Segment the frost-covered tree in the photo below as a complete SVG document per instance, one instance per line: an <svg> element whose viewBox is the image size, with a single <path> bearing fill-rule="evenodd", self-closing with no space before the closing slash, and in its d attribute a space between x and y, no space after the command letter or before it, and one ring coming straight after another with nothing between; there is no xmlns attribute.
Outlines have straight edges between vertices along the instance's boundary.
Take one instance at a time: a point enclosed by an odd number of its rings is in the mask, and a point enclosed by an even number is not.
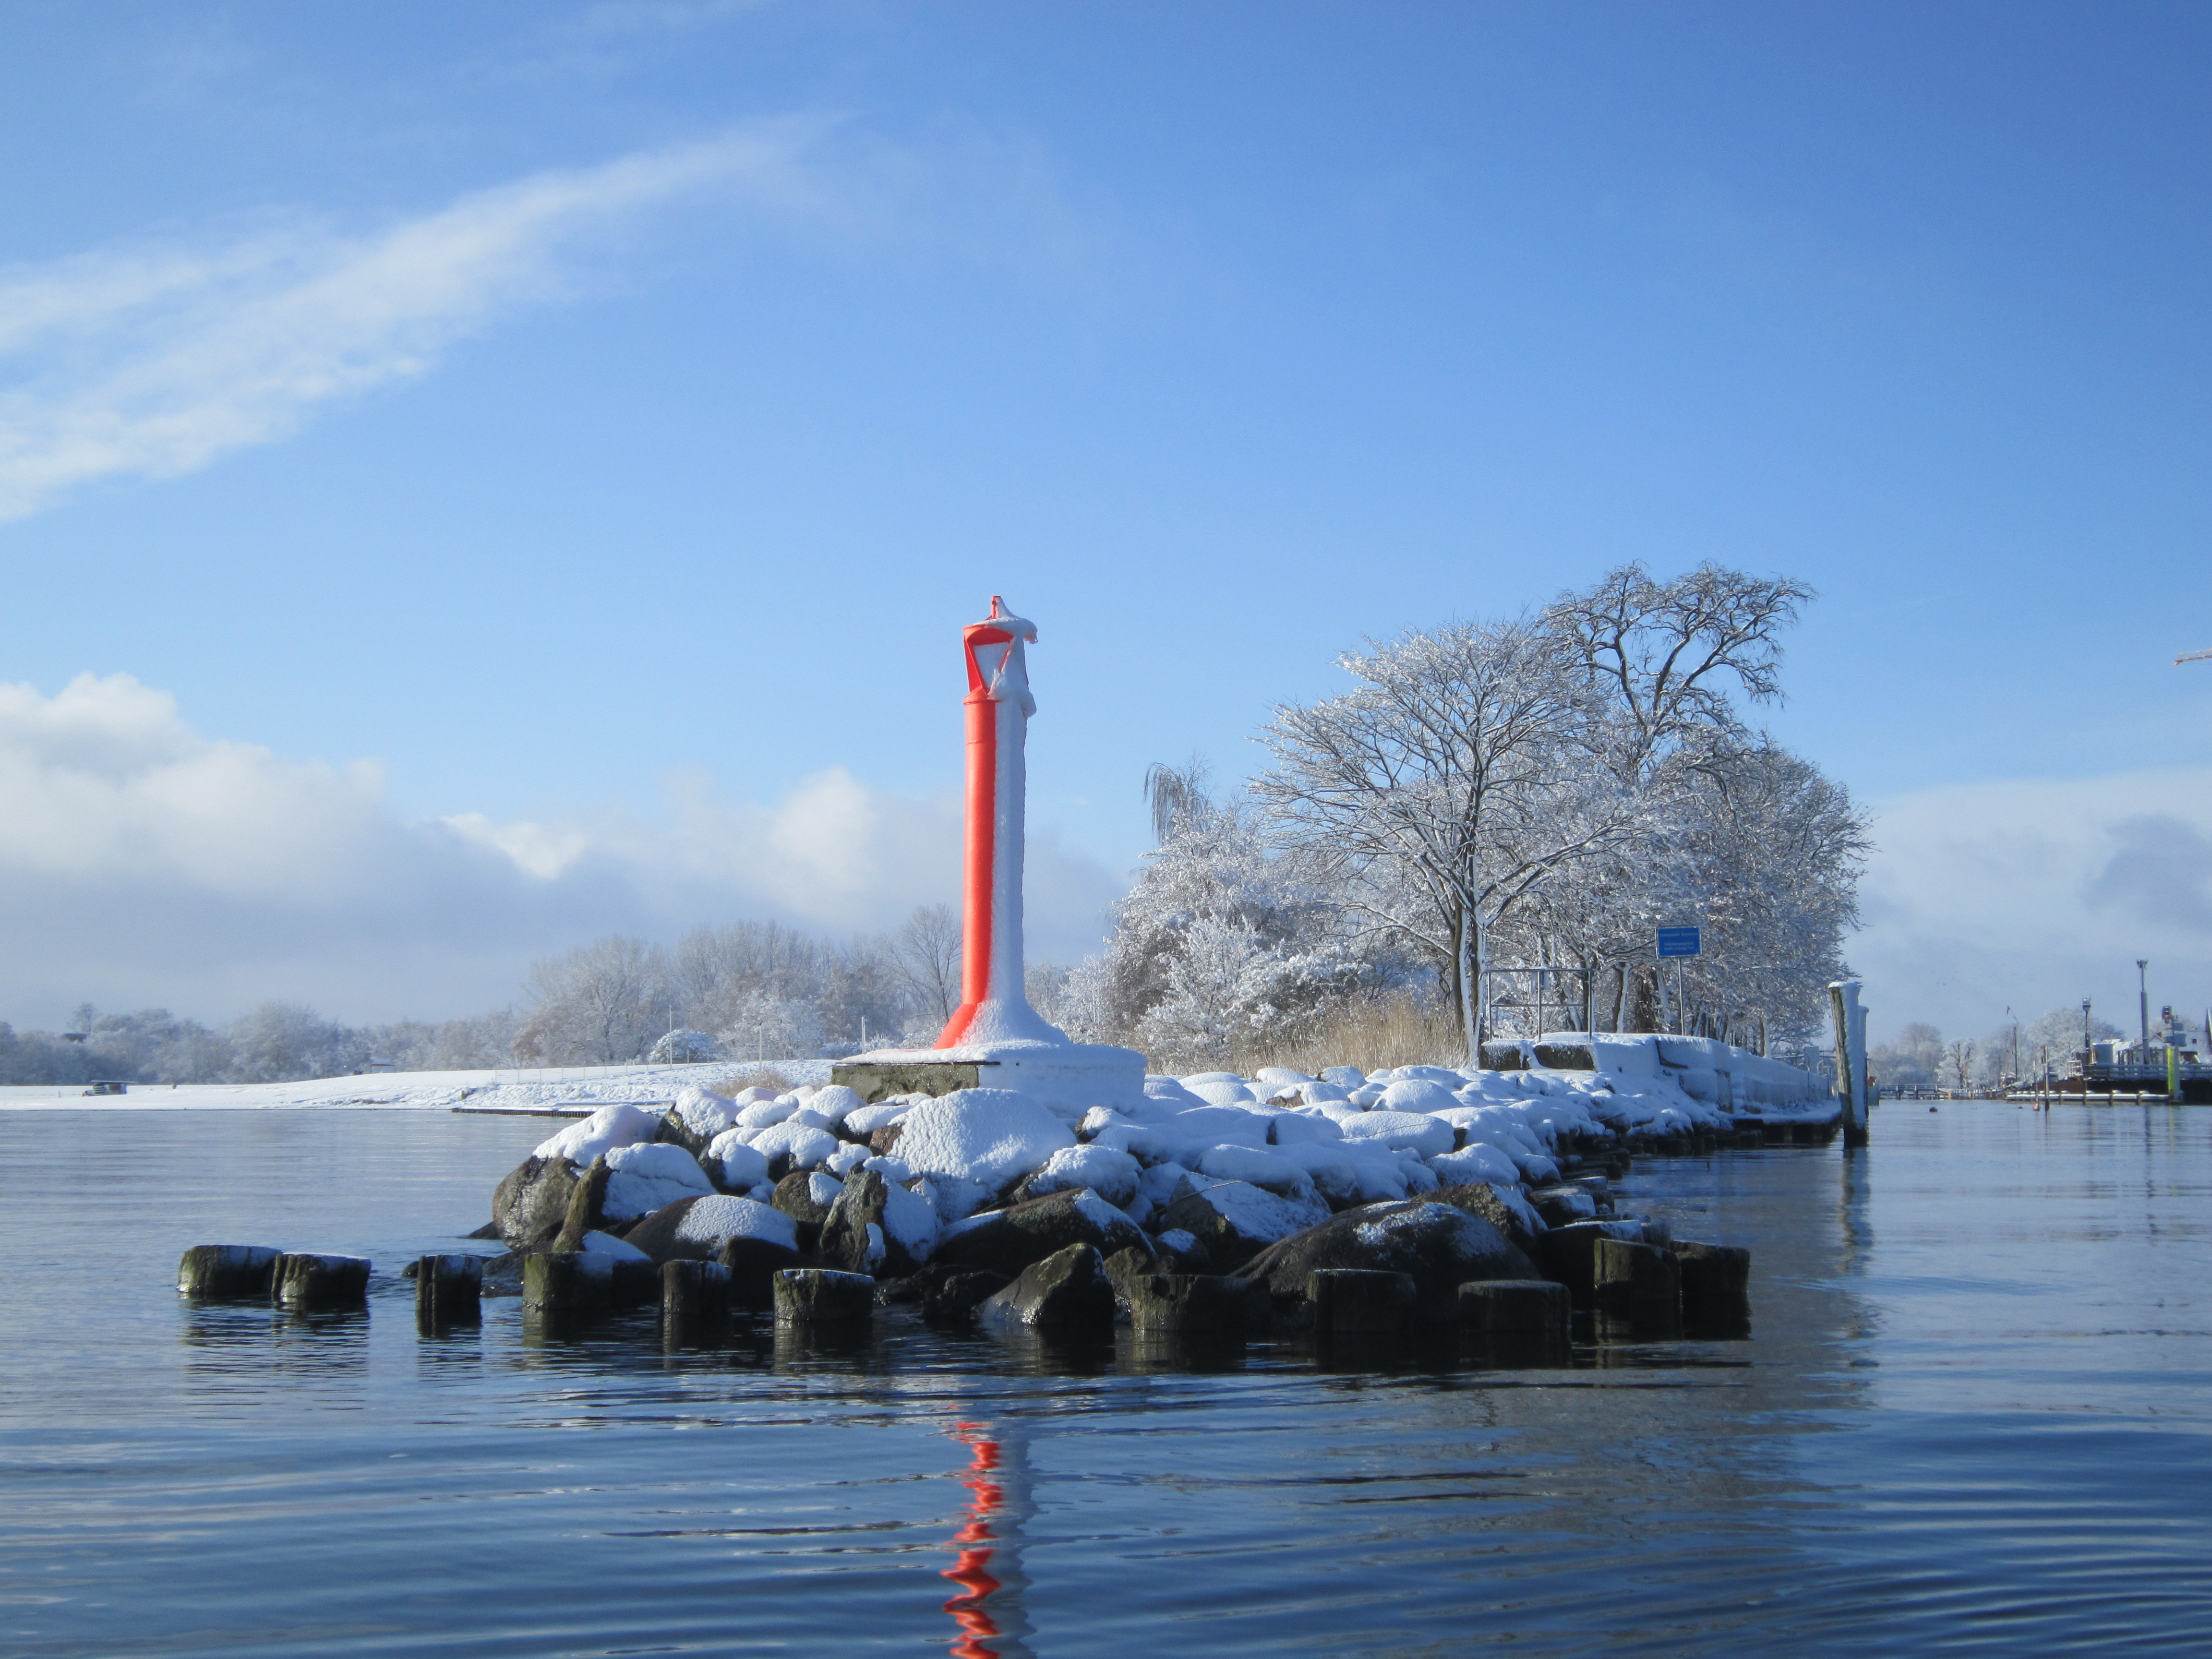
<svg viewBox="0 0 2212 1659"><path fill-rule="evenodd" d="M659 948L626 936L612 936L532 964L526 983L533 1008L514 1042L516 1058L528 1065L610 1064L637 1059L669 1027L674 999L667 957Z"/></svg>
<svg viewBox="0 0 2212 1659"><path fill-rule="evenodd" d="M1212 802L1194 790L1182 798L1164 842L1149 855L1137 884L1115 908L1106 951L1069 974L1055 1000L1054 1022L1086 1040L1132 1040L1173 1054L1219 1062L1233 1034L1249 1036L1310 1012L1326 1000L1374 980L1378 963L1349 942L1335 903L1316 890L1299 855L1268 847L1261 818L1246 799ZM1218 1010L1201 1006L1215 994L1231 999Z"/></svg>
<svg viewBox="0 0 2212 1659"><path fill-rule="evenodd" d="M270 1001L247 1011L231 1024L228 1034L231 1054L230 1079L246 1084L346 1075L362 1070L368 1057L366 1044L355 1031L326 1019L316 1011L302 1005Z"/></svg>
<svg viewBox="0 0 2212 1659"><path fill-rule="evenodd" d="M962 930L960 918L949 905L918 906L891 936L890 949L892 962L922 1024L934 1024L927 1035L931 1041L956 1012L961 1002Z"/></svg>
<svg viewBox="0 0 2212 1659"><path fill-rule="evenodd" d="M1524 619L1417 630L1338 659L1359 688L1310 706L1282 705L1261 737L1274 762L1253 787L1282 837L1325 872L1343 907L1388 937L1417 945L1439 964L1474 1057L1485 1031L1488 936L1540 885L1626 840L1641 811L1638 799L1601 761L1604 723L1572 659L1553 633Z"/></svg>

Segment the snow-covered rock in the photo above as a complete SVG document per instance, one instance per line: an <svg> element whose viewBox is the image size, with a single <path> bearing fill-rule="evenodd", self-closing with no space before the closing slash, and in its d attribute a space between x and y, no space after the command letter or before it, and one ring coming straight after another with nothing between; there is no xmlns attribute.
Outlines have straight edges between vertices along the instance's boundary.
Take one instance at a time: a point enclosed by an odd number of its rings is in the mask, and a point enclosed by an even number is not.
<svg viewBox="0 0 2212 1659"><path fill-rule="evenodd" d="M1425 1158L1452 1152L1456 1138L1452 1126L1426 1114L1377 1109L1343 1121L1340 1126L1345 1139L1374 1139L1391 1147L1409 1147ZM1423 1084L1413 1086L1433 1088L1437 1085Z"/></svg>
<svg viewBox="0 0 2212 1659"><path fill-rule="evenodd" d="M805 1103L805 1109L815 1113L823 1123L834 1126L841 1122L850 1112L865 1108L867 1103L857 1091L847 1085L832 1084L817 1090Z"/></svg>
<svg viewBox="0 0 2212 1659"><path fill-rule="evenodd" d="M623 1239L595 1229L583 1233L580 1243L580 1255L607 1263L620 1261L651 1264L652 1259L647 1254Z"/></svg>
<svg viewBox="0 0 2212 1659"><path fill-rule="evenodd" d="M1439 1073L1451 1086L1434 1077L1408 1078L1401 1074L1384 1088L1379 1098L1370 1104L1370 1111L1426 1114L1449 1109L1460 1103L1452 1091L1462 1081L1450 1073ZM1407 1068L1433 1072L1438 1068Z"/></svg>
<svg viewBox="0 0 2212 1659"><path fill-rule="evenodd" d="M1218 1272L1232 1272L1270 1244L1328 1218L1328 1206L1316 1200L1290 1200L1241 1181L1214 1182L1188 1193L1169 1206L1164 1218L1165 1228L1188 1231L1199 1241Z"/></svg>
<svg viewBox="0 0 2212 1659"><path fill-rule="evenodd" d="M1180 1079L1184 1089L1211 1107L1231 1107L1256 1103L1261 1097L1243 1079L1226 1073L1206 1073Z"/></svg>
<svg viewBox="0 0 2212 1659"><path fill-rule="evenodd" d="M1247 1182L1284 1197L1303 1201L1313 1200L1316 1183L1303 1168L1275 1152L1237 1145L1221 1145L1206 1150L1200 1157L1197 1171L1219 1181Z"/></svg>
<svg viewBox="0 0 2212 1659"><path fill-rule="evenodd" d="M1234 1106L1206 1106L1178 1112L1157 1126L1172 1145L1199 1148L1225 1143L1264 1147L1270 1144L1270 1115Z"/></svg>
<svg viewBox="0 0 2212 1659"><path fill-rule="evenodd" d="M1516 1186L1520 1177L1516 1164L1496 1146L1474 1141L1462 1150L1437 1154L1429 1159L1430 1167L1447 1182L1456 1182L1478 1181Z"/></svg>
<svg viewBox="0 0 2212 1659"><path fill-rule="evenodd" d="M1108 1257L1124 1249L1144 1249L1145 1237L1127 1215L1088 1188L1054 1194L976 1217L942 1231L933 1258L937 1263L1015 1275L1029 1266L1072 1245L1087 1244Z"/></svg>
<svg viewBox="0 0 2212 1659"><path fill-rule="evenodd" d="M602 1212L610 1220L624 1220L650 1213L685 1197L714 1195L715 1190L695 1157L678 1146L661 1144L630 1144L605 1153L609 1175Z"/></svg>
<svg viewBox="0 0 2212 1659"><path fill-rule="evenodd" d="M1365 1075L1359 1067L1349 1066L1323 1067L1321 1077L1322 1082L1349 1091L1361 1086L1366 1080Z"/></svg>
<svg viewBox="0 0 2212 1659"><path fill-rule="evenodd" d="M1280 1146L1300 1142L1325 1144L1342 1139L1344 1134L1337 1119L1321 1110L1309 1109L1282 1113L1270 1121L1272 1144Z"/></svg>
<svg viewBox="0 0 2212 1659"><path fill-rule="evenodd" d="M650 1112L624 1103L603 1107L586 1118L567 1127L538 1145L533 1155L543 1158L564 1158L581 1167L587 1167L596 1156L630 1146L652 1142L659 1132L659 1117Z"/></svg>
<svg viewBox="0 0 2212 1659"><path fill-rule="evenodd" d="M760 1131L752 1140L752 1149L766 1158L773 1170L779 1167L787 1170L817 1169L837 1152L842 1144L828 1129L792 1119Z"/></svg>
<svg viewBox="0 0 2212 1659"><path fill-rule="evenodd" d="M756 1101L739 1108L736 1121L739 1126L752 1129L761 1129L785 1121L799 1109L799 1103L787 1097L764 1101Z"/></svg>
<svg viewBox="0 0 2212 1659"><path fill-rule="evenodd" d="M676 1121L690 1151L702 1150L719 1135L733 1126L738 1109L735 1103L694 1084L680 1091L668 1115Z"/></svg>
<svg viewBox="0 0 2212 1659"><path fill-rule="evenodd" d="M678 1200L646 1217L627 1235L629 1242L659 1263L675 1259L714 1260L730 1239L738 1237L763 1240L795 1251L799 1243L793 1219L767 1204L743 1197L715 1194Z"/></svg>
<svg viewBox="0 0 2212 1659"><path fill-rule="evenodd" d="M1089 1188L1111 1205L1124 1206L1136 1196L1142 1170L1136 1158L1127 1152L1097 1142L1058 1150L1025 1184L1030 1196L1042 1196L1054 1192Z"/></svg>
<svg viewBox="0 0 2212 1659"><path fill-rule="evenodd" d="M1446 1204L1418 1200L1346 1211L1273 1247L1250 1263L1249 1275L1265 1280L1278 1298L1303 1299L1310 1274L1316 1270L1339 1268L1407 1273L1416 1280L1417 1312L1431 1322L1448 1322L1456 1317L1457 1286L1468 1280L1536 1278L1535 1267L1498 1228L1480 1218Z"/></svg>
<svg viewBox="0 0 2212 1659"><path fill-rule="evenodd" d="M872 1105L866 1105L846 1111L841 1125L848 1133L864 1138L901 1121L919 1102L915 1097L895 1097Z"/></svg>
<svg viewBox="0 0 2212 1659"><path fill-rule="evenodd" d="M933 1177L940 1200L959 1201L954 1182L966 1191L969 1209L1020 1177L1043 1168L1054 1152L1078 1145L1071 1127L1028 1096L1009 1090L975 1089L960 1091L916 1106L902 1121L896 1154L920 1175Z"/></svg>
<svg viewBox="0 0 2212 1659"><path fill-rule="evenodd" d="M745 1191L771 1178L768 1158L740 1138L747 1132L733 1127L720 1133L709 1143L704 1159L710 1170L719 1168L721 1176L721 1185L734 1191Z"/></svg>

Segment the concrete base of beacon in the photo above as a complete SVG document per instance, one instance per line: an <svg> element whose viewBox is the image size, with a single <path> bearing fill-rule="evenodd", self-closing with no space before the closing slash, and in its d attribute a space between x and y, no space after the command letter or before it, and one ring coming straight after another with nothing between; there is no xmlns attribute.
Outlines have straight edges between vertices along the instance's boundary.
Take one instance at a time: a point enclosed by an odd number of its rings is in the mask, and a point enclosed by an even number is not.
<svg viewBox="0 0 2212 1659"><path fill-rule="evenodd" d="M853 1056L833 1065L832 1081L852 1087L870 1103L916 1091L939 1097L959 1089L977 1087L1015 1090L1028 1095L1057 1114L1080 1113L1094 1106L1124 1107L1142 1102L1147 1059L1139 1051L1108 1045L1003 1041L942 1049L883 1049Z"/></svg>

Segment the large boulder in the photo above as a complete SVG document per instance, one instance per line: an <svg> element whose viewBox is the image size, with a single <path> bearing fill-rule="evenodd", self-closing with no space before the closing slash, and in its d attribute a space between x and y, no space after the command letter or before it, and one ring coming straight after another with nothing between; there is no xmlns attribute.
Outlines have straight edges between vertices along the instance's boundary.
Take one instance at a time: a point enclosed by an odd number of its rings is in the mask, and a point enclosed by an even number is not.
<svg viewBox="0 0 2212 1659"><path fill-rule="evenodd" d="M568 1206L561 1229L547 1248L556 1252L572 1252L583 1248L581 1241L588 1236L596 1236L605 1218L605 1206L611 1175L607 1153L594 1156L588 1169L580 1176L571 1188Z"/></svg>
<svg viewBox="0 0 2212 1659"><path fill-rule="evenodd" d="M492 1200L492 1222L499 1237L514 1248L544 1243L561 1230L578 1176L577 1170L564 1155L547 1157L534 1154L501 1181Z"/></svg>
<svg viewBox="0 0 2212 1659"><path fill-rule="evenodd" d="M1221 1145L1206 1149L1198 1159L1197 1172L1220 1181L1243 1181L1292 1200L1310 1200L1316 1195L1316 1182L1302 1167L1273 1151L1238 1145Z"/></svg>
<svg viewBox="0 0 2212 1659"><path fill-rule="evenodd" d="M1223 1273L1239 1267L1269 1246L1328 1219L1328 1206L1317 1200L1290 1200L1242 1181L1216 1182L1184 1194L1168 1206L1160 1224L1164 1229L1189 1232L1203 1247L1206 1259Z"/></svg>
<svg viewBox="0 0 2212 1659"><path fill-rule="evenodd" d="M618 1221L647 1215L683 1197L710 1195L716 1190L694 1156L679 1146L664 1144L632 1144L604 1154L610 1174L604 1207L605 1218Z"/></svg>
<svg viewBox="0 0 2212 1659"><path fill-rule="evenodd" d="M753 1150L767 1159L771 1176L780 1178L792 1172L818 1168L837 1152L842 1143L828 1128L805 1121L796 1114L792 1118L759 1131L750 1142Z"/></svg>
<svg viewBox="0 0 2212 1659"><path fill-rule="evenodd" d="M1389 1109L1386 1105L1343 1121L1340 1126L1344 1138L1352 1140L1378 1140L1390 1148L1407 1147L1425 1158L1452 1152L1456 1143L1457 1134L1451 1124L1425 1114ZM1419 1084L1399 1086L1431 1089L1437 1085ZM1447 1094L1443 1103L1449 1106L1454 1103Z"/></svg>
<svg viewBox="0 0 2212 1659"><path fill-rule="evenodd" d="M801 1170L786 1176L775 1186L771 1205L796 1223L799 1248L805 1252L815 1249L823 1225L842 1190L842 1183L821 1172Z"/></svg>
<svg viewBox="0 0 2212 1659"><path fill-rule="evenodd" d="M1030 1096L1007 1090L968 1088L918 1105L897 1123L896 1156L919 1175L933 1177L933 1187L973 1206L1027 1175L1042 1169L1055 1152L1078 1144L1070 1127Z"/></svg>
<svg viewBox="0 0 2212 1659"><path fill-rule="evenodd" d="M1036 1198L976 1218L949 1231L938 1242L933 1261L943 1267L990 1270L1016 1277L1033 1263L1079 1243L1096 1249L1102 1258L1125 1249L1147 1247L1144 1234L1127 1215L1087 1188Z"/></svg>
<svg viewBox="0 0 2212 1659"><path fill-rule="evenodd" d="M625 1242L659 1264L672 1260L719 1261L725 1245L732 1238L759 1238L776 1244L797 1255L797 1229L792 1218L766 1204L744 1197L714 1194L683 1198L649 1214L625 1234Z"/></svg>
<svg viewBox="0 0 2212 1659"><path fill-rule="evenodd" d="M652 1143L658 1136L661 1121L653 1113L625 1103L600 1108L588 1117L571 1124L535 1147L534 1155L543 1158L565 1158L580 1168L587 1167L594 1157L629 1146Z"/></svg>
<svg viewBox="0 0 2212 1659"><path fill-rule="evenodd" d="M935 1213L922 1198L888 1182L878 1170L861 1168L850 1174L823 1221L818 1249L826 1265L846 1271L896 1277L910 1276L927 1261L938 1231Z"/></svg>
<svg viewBox="0 0 2212 1659"><path fill-rule="evenodd" d="M675 1103L661 1120L658 1137L662 1142L680 1146L697 1158L705 1152L714 1139L734 1126L738 1109L733 1102L696 1085L688 1085L678 1093Z"/></svg>
<svg viewBox="0 0 2212 1659"><path fill-rule="evenodd" d="M1304 1302L1310 1274L1318 1270L1348 1269L1408 1273L1416 1282L1416 1316L1428 1322L1447 1323L1457 1317L1457 1286L1470 1280L1540 1277L1528 1258L1498 1227L1466 1210L1427 1200L1414 1200L1349 1210L1272 1245L1249 1261L1243 1276L1265 1281L1279 1304Z"/></svg>
<svg viewBox="0 0 2212 1659"><path fill-rule="evenodd" d="M1427 1195L1431 1201L1448 1204L1488 1222L1533 1261L1536 1258L1536 1233L1528 1225L1528 1220L1502 1197L1496 1188L1486 1181L1445 1186Z"/></svg>
<svg viewBox="0 0 2212 1659"><path fill-rule="evenodd" d="M1024 1199L1088 1188L1114 1206L1126 1206L1135 1198L1143 1170L1137 1158L1128 1152L1096 1142L1062 1149L1053 1153L1044 1167L1024 1180L1020 1194Z"/></svg>
<svg viewBox="0 0 2212 1659"><path fill-rule="evenodd" d="M733 1127L717 1135L708 1146L702 1161L710 1176L718 1176L720 1186L731 1191L750 1193L755 1187L773 1183L768 1158L740 1138L750 1132Z"/></svg>
<svg viewBox="0 0 2212 1659"><path fill-rule="evenodd" d="M1472 1141L1462 1150L1440 1154L1429 1159L1431 1168L1445 1180L1455 1184L1467 1182L1497 1182L1516 1186L1521 1179L1518 1167L1504 1152L1492 1145Z"/></svg>
<svg viewBox="0 0 2212 1659"><path fill-rule="evenodd" d="M1024 1325L1061 1335L1110 1335L1117 1306L1115 1291L1098 1250L1086 1244L1073 1244L1025 1267L1012 1284L988 1297L977 1309L978 1318L989 1322Z"/></svg>

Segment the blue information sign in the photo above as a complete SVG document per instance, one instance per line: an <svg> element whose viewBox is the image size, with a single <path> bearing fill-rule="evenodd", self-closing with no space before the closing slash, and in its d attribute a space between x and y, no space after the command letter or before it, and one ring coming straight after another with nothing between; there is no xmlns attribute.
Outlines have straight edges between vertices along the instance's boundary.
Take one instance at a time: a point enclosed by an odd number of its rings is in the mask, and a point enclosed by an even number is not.
<svg viewBox="0 0 2212 1659"><path fill-rule="evenodd" d="M1696 927L1656 928L1656 955L1662 958L1699 956L1701 952L1700 929Z"/></svg>

